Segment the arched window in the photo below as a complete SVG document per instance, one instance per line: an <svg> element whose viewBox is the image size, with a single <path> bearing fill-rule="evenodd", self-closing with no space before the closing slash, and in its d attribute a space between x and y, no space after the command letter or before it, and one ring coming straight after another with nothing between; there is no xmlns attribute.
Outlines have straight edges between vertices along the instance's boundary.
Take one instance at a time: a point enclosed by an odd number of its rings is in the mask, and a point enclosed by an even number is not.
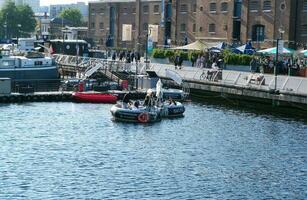
<svg viewBox="0 0 307 200"><path fill-rule="evenodd" d="M265 37L265 27L266 26L262 25L256 24L258 25L254 25L252 28L252 40L255 41L264 41Z"/></svg>
<svg viewBox="0 0 307 200"><path fill-rule="evenodd" d="M269 0L265 0L263 3L263 11L271 11L271 1Z"/></svg>

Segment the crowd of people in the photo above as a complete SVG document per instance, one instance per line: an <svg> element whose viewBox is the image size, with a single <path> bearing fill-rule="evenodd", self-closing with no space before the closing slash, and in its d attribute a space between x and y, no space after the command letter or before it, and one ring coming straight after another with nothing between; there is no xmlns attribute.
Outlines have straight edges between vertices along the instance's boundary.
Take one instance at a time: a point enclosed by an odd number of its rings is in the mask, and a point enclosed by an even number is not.
<svg viewBox="0 0 307 200"><path fill-rule="evenodd" d="M140 62L141 56L139 52L137 51L114 51L112 54L112 60L116 60L123 61L127 63Z"/></svg>
<svg viewBox="0 0 307 200"><path fill-rule="evenodd" d="M192 67L203 68L224 69L224 60L222 56L222 54L215 52L206 52L196 55L197 54L192 54L191 59ZM175 57L174 61L175 69L182 69L183 58L179 55L181 54L177 54Z"/></svg>
<svg viewBox="0 0 307 200"><path fill-rule="evenodd" d="M262 57L255 57L251 60L250 65L250 70L251 72L266 73L274 73L274 69L275 65L276 65L277 72L278 74L289 75L297 75L301 68L305 67L304 66L303 60L299 58L294 59L290 57L282 57L277 64L275 58L274 58L270 56L264 56Z"/></svg>

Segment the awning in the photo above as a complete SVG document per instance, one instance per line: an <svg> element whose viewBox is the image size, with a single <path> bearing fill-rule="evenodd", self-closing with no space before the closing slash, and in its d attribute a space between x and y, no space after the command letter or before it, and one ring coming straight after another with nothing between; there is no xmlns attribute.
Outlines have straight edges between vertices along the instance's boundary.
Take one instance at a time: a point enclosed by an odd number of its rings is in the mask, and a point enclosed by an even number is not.
<svg viewBox="0 0 307 200"><path fill-rule="evenodd" d="M176 47L171 49L178 50L197 50L201 51L205 49L209 48L207 44L206 46L206 44L201 42L198 40L194 42L187 45Z"/></svg>

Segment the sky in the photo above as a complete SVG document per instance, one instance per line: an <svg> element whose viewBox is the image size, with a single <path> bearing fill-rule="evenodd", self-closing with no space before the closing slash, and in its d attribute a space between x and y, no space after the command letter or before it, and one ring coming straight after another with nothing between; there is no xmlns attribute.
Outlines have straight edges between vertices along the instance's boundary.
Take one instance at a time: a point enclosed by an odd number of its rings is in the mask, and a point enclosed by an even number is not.
<svg viewBox="0 0 307 200"><path fill-rule="evenodd" d="M52 4L66 4L80 2L86 2L86 4L89 0L41 0L40 1L41 6L46 6ZM94 1L92 0L90 0L90 1Z"/></svg>

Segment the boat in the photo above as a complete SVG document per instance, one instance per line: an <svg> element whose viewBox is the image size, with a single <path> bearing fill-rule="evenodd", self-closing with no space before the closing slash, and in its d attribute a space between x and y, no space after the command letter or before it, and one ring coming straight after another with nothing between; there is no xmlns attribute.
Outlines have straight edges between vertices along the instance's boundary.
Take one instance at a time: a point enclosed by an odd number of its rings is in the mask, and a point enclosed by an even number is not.
<svg viewBox="0 0 307 200"><path fill-rule="evenodd" d="M113 104L117 102L117 96L110 94L106 93L88 92L74 92L72 95L73 100L77 101L75 102L86 103L108 103Z"/></svg>
<svg viewBox="0 0 307 200"><path fill-rule="evenodd" d="M57 80L59 77L58 69L56 64L52 58L44 56L41 52L28 52L24 54L18 55L12 55L10 50L1 50L0 59L0 77L9 78L13 81L18 81L41 80Z"/></svg>
<svg viewBox="0 0 307 200"><path fill-rule="evenodd" d="M175 104L171 104L168 102L166 102L159 106L161 110L161 116L167 118L183 117L184 116L185 108L183 104L179 102L175 102Z"/></svg>
<svg viewBox="0 0 307 200"><path fill-rule="evenodd" d="M122 104L117 104L112 106L111 110L110 110L114 120L117 121L125 122L140 123L152 123L156 122L161 121L160 109L156 107L150 107L152 108L147 107L133 108L123 108Z"/></svg>

